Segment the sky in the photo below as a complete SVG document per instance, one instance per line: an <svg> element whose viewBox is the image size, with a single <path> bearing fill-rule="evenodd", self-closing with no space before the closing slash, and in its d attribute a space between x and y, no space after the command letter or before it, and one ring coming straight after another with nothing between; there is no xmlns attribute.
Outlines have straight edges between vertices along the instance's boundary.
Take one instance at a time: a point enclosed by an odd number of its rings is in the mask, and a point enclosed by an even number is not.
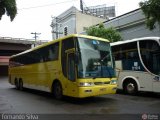
<svg viewBox="0 0 160 120"><path fill-rule="evenodd" d="M80 0L31 0L16 0L17 8L18 8L18 12L14 20L11 22L9 17L7 15L3 15L1 20L0 21L0 37L9 37L18 38L33 39L34 35L30 33L34 32L41 33L37 39L38 40L52 40L51 28L50 26L52 19L52 17L58 16L59 15L68 9L72 6L74 6L78 9L80 9ZM87 7L105 4L108 6L115 5L116 12L116 16L118 16L139 8L139 4L138 3L143 0L83 0L83 1Z"/></svg>

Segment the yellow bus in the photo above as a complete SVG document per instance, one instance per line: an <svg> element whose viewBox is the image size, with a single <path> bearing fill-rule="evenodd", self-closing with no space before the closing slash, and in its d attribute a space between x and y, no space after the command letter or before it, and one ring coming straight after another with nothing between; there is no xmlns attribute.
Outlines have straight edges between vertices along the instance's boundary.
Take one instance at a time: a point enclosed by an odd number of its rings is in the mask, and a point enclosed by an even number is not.
<svg viewBox="0 0 160 120"><path fill-rule="evenodd" d="M9 62L9 82L13 85L18 89L22 90L23 88L27 88L45 91L53 93L56 99L60 99L64 96L62 95L80 98L109 94L113 94L116 92L117 84L117 80L115 75L114 64L112 57L110 44L108 40L96 37L84 35L73 34L44 44L15 55L11 56Z"/></svg>

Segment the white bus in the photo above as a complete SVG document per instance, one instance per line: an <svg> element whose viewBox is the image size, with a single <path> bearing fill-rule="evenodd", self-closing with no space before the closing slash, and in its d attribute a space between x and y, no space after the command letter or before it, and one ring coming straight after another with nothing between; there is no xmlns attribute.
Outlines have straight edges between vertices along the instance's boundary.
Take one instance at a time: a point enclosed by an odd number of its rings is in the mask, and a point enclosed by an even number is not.
<svg viewBox="0 0 160 120"><path fill-rule="evenodd" d="M130 94L134 94L140 91L156 92L160 92L160 37L146 37L142 38L139 38L130 40L122 41L111 43L113 55L114 57L117 70L118 84L118 89L124 90L125 93Z"/></svg>

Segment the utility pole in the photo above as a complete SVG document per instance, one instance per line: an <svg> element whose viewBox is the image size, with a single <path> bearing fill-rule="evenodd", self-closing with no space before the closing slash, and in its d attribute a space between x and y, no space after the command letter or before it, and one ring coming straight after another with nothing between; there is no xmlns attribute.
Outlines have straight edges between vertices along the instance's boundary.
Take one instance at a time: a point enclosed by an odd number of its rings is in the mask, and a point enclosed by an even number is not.
<svg viewBox="0 0 160 120"><path fill-rule="evenodd" d="M38 35L42 34L41 33L33 32L30 34L34 34L35 42L34 46L37 46L35 45L36 43L36 42Z"/></svg>
<svg viewBox="0 0 160 120"><path fill-rule="evenodd" d="M56 33L55 31L56 35L56 40L58 37L58 23L57 22L58 18L57 17L55 18L56 24L55 22L56 28Z"/></svg>
<svg viewBox="0 0 160 120"><path fill-rule="evenodd" d="M38 36L36 36L41 34L42 33L38 33L34 32L35 33L32 32L31 34L34 34L35 41L36 41Z"/></svg>
<svg viewBox="0 0 160 120"><path fill-rule="evenodd" d="M52 27L52 39L54 39L54 33L56 35L56 39L58 39L59 35L59 34L63 34L63 32L59 32L58 27L60 24L59 22L58 24L58 17L52 17L52 22L50 26ZM55 29L54 30L54 28L55 28Z"/></svg>
<svg viewBox="0 0 160 120"><path fill-rule="evenodd" d="M80 1L80 8L82 11L83 14L84 12L83 5L83 1L81 0Z"/></svg>

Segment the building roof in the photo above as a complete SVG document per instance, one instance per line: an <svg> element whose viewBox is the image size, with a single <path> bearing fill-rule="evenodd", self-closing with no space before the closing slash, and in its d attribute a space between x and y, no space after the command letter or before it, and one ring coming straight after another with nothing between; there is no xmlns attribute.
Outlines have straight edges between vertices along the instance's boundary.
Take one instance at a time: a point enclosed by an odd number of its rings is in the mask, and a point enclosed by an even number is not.
<svg viewBox="0 0 160 120"><path fill-rule="evenodd" d="M112 20L117 19L125 16L131 14L140 10L142 9L139 8L134 10L121 15L108 20L104 21L103 23L109 22L110 21L114 21Z"/></svg>
<svg viewBox="0 0 160 120"><path fill-rule="evenodd" d="M76 14L76 12L80 12L79 13L91 16L98 18L101 18L90 14L84 13L83 13L80 11L74 6L73 6L71 7L56 17L59 19L56 21L60 21L66 18L67 16ZM104 19L104 20L106 19L102 18L100 19Z"/></svg>

